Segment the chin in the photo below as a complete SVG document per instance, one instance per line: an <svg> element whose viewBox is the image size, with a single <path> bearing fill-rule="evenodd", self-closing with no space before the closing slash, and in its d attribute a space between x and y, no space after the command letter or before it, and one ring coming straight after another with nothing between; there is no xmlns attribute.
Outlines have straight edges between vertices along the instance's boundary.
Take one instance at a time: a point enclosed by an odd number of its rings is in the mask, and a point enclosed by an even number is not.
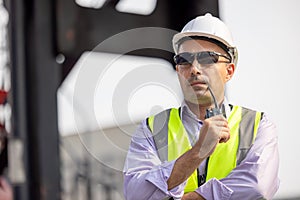
<svg viewBox="0 0 300 200"><path fill-rule="evenodd" d="M211 97L205 97L201 96L200 98L186 98L186 102L187 101L191 103L205 106L209 106L212 105L213 102L212 101Z"/></svg>

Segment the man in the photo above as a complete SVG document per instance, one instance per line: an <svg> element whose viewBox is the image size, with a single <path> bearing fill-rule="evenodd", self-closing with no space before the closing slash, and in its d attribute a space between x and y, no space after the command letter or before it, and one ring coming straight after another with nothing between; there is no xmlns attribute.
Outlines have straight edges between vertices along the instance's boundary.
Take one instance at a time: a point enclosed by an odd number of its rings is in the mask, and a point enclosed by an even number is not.
<svg viewBox="0 0 300 200"><path fill-rule="evenodd" d="M151 117L143 121L132 138L124 169L124 194L126 199L130 200L139 199L250 199L271 199L279 188L278 171L279 160L278 155L277 133L274 124L270 122L264 113L228 104L225 98L225 85L232 77L235 71L237 60L237 50L233 43L229 30L223 22L209 14L198 17L189 22L180 33L176 34L173 39L173 46L176 54L174 58L176 65L176 69L184 97L184 101L179 109L170 109Z"/></svg>

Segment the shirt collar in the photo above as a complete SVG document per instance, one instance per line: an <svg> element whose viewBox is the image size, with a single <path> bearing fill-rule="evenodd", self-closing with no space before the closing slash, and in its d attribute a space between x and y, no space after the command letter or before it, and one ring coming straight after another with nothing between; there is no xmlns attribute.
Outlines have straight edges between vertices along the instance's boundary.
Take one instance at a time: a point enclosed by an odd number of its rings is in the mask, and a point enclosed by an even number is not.
<svg viewBox="0 0 300 200"><path fill-rule="evenodd" d="M186 114L193 118L198 120L199 121L197 117L190 109L187 104L185 100L184 99L181 105L181 110L180 114L181 118L184 114ZM228 102L227 98L225 97L223 102L222 105L222 106L225 111L225 114L224 112L226 119L227 117L227 120L230 115L231 109Z"/></svg>

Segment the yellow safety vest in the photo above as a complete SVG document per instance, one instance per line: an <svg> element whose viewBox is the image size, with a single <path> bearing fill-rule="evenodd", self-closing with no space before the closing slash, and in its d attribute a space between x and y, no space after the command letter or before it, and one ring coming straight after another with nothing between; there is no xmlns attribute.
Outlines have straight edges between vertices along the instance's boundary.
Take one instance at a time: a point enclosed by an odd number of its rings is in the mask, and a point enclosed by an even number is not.
<svg viewBox="0 0 300 200"><path fill-rule="evenodd" d="M206 181L212 178L222 179L228 175L245 157L250 147L255 139L262 113L238 106L233 106L228 120L230 131L230 140L225 143L219 143L213 153L208 160L206 173ZM163 161L171 161L176 159L187 151L192 148L188 138L188 135L180 118L179 109L173 108L162 112L154 116L149 117L147 121L150 129L152 131L160 159ZM199 187L197 171L196 169L188 179L184 191L185 193L194 191Z"/></svg>

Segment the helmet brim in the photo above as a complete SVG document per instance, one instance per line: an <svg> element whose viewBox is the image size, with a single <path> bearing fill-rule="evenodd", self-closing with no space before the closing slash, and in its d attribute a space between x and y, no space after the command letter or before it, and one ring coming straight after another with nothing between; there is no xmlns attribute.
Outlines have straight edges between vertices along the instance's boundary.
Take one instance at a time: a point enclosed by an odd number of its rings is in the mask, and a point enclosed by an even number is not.
<svg viewBox="0 0 300 200"><path fill-rule="evenodd" d="M175 35L174 36L172 41L173 49L176 54L178 53L178 47L179 43L178 43L182 38L195 36L199 36L213 39L218 41L222 43L226 46L230 48L235 48L235 47L231 45L223 39L217 36L210 34L206 33L194 32L185 32L183 33L178 33Z"/></svg>

